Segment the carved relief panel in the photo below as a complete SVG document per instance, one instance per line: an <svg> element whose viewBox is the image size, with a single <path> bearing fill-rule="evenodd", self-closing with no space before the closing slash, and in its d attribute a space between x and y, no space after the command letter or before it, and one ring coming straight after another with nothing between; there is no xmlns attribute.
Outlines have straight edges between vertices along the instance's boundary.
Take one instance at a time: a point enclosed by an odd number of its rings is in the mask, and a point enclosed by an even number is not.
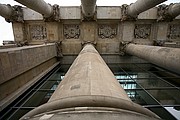
<svg viewBox="0 0 180 120"><path fill-rule="evenodd" d="M80 30L79 25L66 24L65 26L64 24L64 37L67 39L79 39L80 34Z"/></svg>
<svg viewBox="0 0 180 120"><path fill-rule="evenodd" d="M98 34L99 38L105 39L106 38L110 38L111 39L116 37L117 33L117 27L116 26L118 25L106 25L102 24L104 25L99 25L98 28Z"/></svg>
<svg viewBox="0 0 180 120"><path fill-rule="evenodd" d="M150 35L151 31L151 25L149 24L137 24L135 25L134 34L134 38L141 39L139 38L144 39L148 39Z"/></svg>
<svg viewBox="0 0 180 120"><path fill-rule="evenodd" d="M180 25L178 24L172 24L168 26L168 30L167 37L170 39L176 39L180 38Z"/></svg>
<svg viewBox="0 0 180 120"><path fill-rule="evenodd" d="M46 26L45 25L41 25L37 24L39 25L30 25L30 36L32 40L46 40L47 38L47 33Z"/></svg>

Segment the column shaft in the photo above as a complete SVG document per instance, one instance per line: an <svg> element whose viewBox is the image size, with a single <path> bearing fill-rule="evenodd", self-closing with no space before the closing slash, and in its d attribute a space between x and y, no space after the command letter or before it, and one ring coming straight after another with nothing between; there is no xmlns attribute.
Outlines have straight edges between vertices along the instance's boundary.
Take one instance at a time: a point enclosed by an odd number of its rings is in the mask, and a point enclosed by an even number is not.
<svg viewBox="0 0 180 120"><path fill-rule="evenodd" d="M146 60L163 68L167 69L176 73L180 74L180 50L179 48L175 48L161 47L153 46L141 45L129 44L125 49L126 53L132 55L133 55Z"/></svg>
<svg viewBox="0 0 180 120"><path fill-rule="evenodd" d="M11 17L13 11L11 7L7 5L3 4L0 4L0 15L5 18L8 19Z"/></svg>
<svg viewBox="0 0 180 120"><path fill-rule="evenodd" d="M146 116L146 117L150 117L152 119L157 119L158 117L154 114L148 110L132 102L129 98L126 93L115 78L113 74L95 48L91 44L87 44L82 50L71 66L60 84L47 103L31 111L22 118L24 118L31 117L35 115L49 111L57 110L61 110L66 109L64 110L70 114L72 114L68 111L66 111L68 107L69 108L73 109L77 107L84 107L88 108L89 107L94 108L101 107L101 111L106 111L104 107L109 108L121 110L125 110L129 116L125 117L130 120L133 119L133 114L136 113L140 115L140 118ZM95 117L91 115L91 119L95 120ZM83 115L84 111L78 111ZM97 113L97 110L92 113Z"/></svg>
<svg viewBox="0 0 180 120"><path fill-rule="evenodd" d="M130 17L135 17L139 14L153 7L154 7L159 4L165 1L168 1L166 0L137 0L137 1L129 6L128 11L128 15L132 16Z"/></svg>
<svg viewBox="0 0 180 120"><path fill-rule="evenodd" d="M168 13L173 17L175 17L179 15L180 15L180 3L176 3L171 5L170 6L168 10Z"/></svg>
<svg viewBox="0 0 180 120"><path fill-rule="evenodd" d="M48 4L43 0L14 0L22 4L35 11L40 13L45 17L49 17L53 14L53 10L50 4Z"/></svg>
<svg viewBox="0 0 180 120"><path fill-rule="evenodd" d="M82 11L85 16L88 17L92 17L94 15L96 7L96 0L81 0L82 7Z"/></svg>

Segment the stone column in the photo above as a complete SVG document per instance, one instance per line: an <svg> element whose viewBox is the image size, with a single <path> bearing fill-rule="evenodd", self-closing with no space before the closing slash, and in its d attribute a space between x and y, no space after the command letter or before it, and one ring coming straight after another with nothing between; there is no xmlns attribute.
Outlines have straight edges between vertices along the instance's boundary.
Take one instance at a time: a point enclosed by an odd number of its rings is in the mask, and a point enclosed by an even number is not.
<svg viewBox="0 0 180 120"><path fill-rule="evenodd" d="M53 9L51 5L46 3L44 0L14 0L26 6L31 9L32 9L37 12L41 13L44 17L48 17L52 16L53 12Z"/></svg>
<svg viewBox="0 0 180 120"><path fill-rule="evenodd" d="M0 4L0 16L4 17L5 19L9 19L11 16L13 12L13 9L11 8L12 7L4 4Z"/></svg>
<svg viewBox="0 0 180 120"><path fill-rule="evenodd" d="M180 3L176 3L171 5L170 4L168 11L169 15L170 15L175 18L176 16L180 15Z"/></svg>
<svg viewBox="0 0 180 120"><path fill-rule="evenodd" d="M128 54L133 55L146 60L156 65L171 71L176 73L180 74L180 49L178 48L172 48L164 47L152 46L142 45L128 44L125 49L125 52Z"/></svg>
<svg viewBox="0 0 180 120"><path fill-rule="evenodd" d="M129 120L140 119L149 119L147 120L153 119L153 120L158 118L157 116L148 110L132 102L127 95L123 89L119 84L119 83L115 78L113 74L95 48L91 44L87 44L82 50L71 66L60 84L47 103L31 111L21 119L31 118L32 116L47 112L54 111L60 111L58 112L53 112L51 118L58 119L68 120L73 119L80 120L84 120L88 118L92 120L98 120L104 119L104 116L110 113L108 119L118 120L122 118ZM40 115L40 118L46 117ZM37 116L36 119L40 119ZM114 114L116 116L114 119Z"/></svg>
<svg viewBox="0 0 180 120"><path fill-rule="evenodd" d="M128 13L127 14L132 17L135 17L139 14L153 7L154 7L159 4L165 1L168 1L166 0L137 0L136 2L132 4L128 7L128 12L127 10Z"/></svg>
<svg viewBox="0 0 180 120"><path fill-rule="evenodd" d="M81 0L82 7L82 11L85 17L91 17L95 14L96 6L96 0Z"/></svg>

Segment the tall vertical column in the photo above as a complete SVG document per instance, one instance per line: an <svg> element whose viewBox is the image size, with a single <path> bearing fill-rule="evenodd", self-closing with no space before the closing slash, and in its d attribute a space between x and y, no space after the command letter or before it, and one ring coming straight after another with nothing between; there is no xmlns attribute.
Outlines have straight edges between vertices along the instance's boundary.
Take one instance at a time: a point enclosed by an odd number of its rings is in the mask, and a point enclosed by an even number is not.
<svg viewBox="0 0 180 120"><path fill-rule="evenodd" d="M129 120L140 119L159 119L156 115L148 110L134 103L130 100L125 92L118 82L115 78L113 74L99 54L96 50L91 44L87 44L82 50L71 66L60 84L47 103L31 111L22 118L23 119L29 118L38 119L42 118L46 116L50 115L51 119L59 119L68 120L73 119L80 120L89 119L93 120L102 119L108 115L109 119L118 120L122 118Z"/></svg>
<svg viewBox="0 0 180 120"><path fill-rule="evenodd" d="M128 8L127 14L132 17L135 17L142 12L143 12L153 7L154 7L159 4L168 0L137 0L135 3L131 4Z"/></svg>
<svg viewBox="0 0 180 120"><path fill-rule="evenodd" d="M96 6L96 0L81 0L82 7L82 11L86 18L87 17L91 17L95 14Z"/></svg>
<svg viewBox="0 0 180 120"><path fill-rule="evenodd" d="M32 9L37 12L41 13L44 17L49 17L53 15L53 9L51 5L46 3L44 0L14 0L26 6L31 9Z"/></svg>
<svg viewBox="0 0 180 120"><path fill-rule="evenodd" d="M163 68L167 69L176 73L180 74L180 49L178 48L159 47L155 46L139 45L132 44L128 44L125 49L125 52L128 54L133 55L146 60Z"/></svg>

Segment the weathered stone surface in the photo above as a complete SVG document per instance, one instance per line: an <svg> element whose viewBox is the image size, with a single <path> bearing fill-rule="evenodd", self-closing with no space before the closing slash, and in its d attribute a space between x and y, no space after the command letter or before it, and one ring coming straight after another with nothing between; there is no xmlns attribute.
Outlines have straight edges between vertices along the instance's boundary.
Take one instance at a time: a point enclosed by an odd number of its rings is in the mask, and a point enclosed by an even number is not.
<svg viewBox="0 0 180 120"><path fill-rule="evenodd" d="M180 74L180 49L178 48L159 47L155 46L139 45L132 44L128 44L125 50L127 54L133 55L148 61L152 63L174 72L175 73Z"/></svg>
<svg viewBox="0 0 180 120"><path fill-rule="evenodd" d="M180 24L171 24L168 26L168 30L167 35L168 39L180 39Z"/></svg>
<svg viewBox="0 0 180 120"><path fill-rule="evenodd" d="M25 29L25 25L23 23L19 23L15 22L16 23L12 23L13 27L14 38L16 41L17 42L25 41L27 39L26 36Z"/></svg>
<svg viewBox="0 0 180 120"><path fill-rule="evenodd" d="M0 92L0 111L6 107L13 101L17 98L26 90L29 88L43 76L41 75L46 75L50 68L51 70L53 65L57 65L57 59L55 58L51 58L53 59L50 59L45 62L41 63L41 64L36 66L20 75L17 76L9 80L4 83L0 84L0 91L4 91L2 92Z"/></svg>
<svg viewBox="0 0 180 120"><path fill-rule="evenodd" d="M141 19L146 20L144 19L148 20L146 19L150 20L148 19L154 20L152 19L157 19L157 8L155 7L153 8L152 8L139 14L138 17L138 19Z"/></svg>
<svg viewBox="0 0 180 120"><path fill-rule="evenodd" d="M121 8L119 7L107 7L109 6L103 7L104 6L100 7L97 7L97 19L109 19L107 20L112 19L120 19L121 17Z"/></svg>
<svg viewBox="0 0 180 120"><path fill-rule="evenodd" d="M23 8L23 10L24 16L23 14L24 20L43 20L43 16L39 13L31 9L27 8Z"/></svg>
<svg viewBox="0 0 180 120"><path fill-rule="evenodd" d="M113 25L103 24L102 25L98 25L98 36L103 39L107 38L111 39L116 37L117 33L117 25Z"/></svg>
<svg viewBox="0 0 180 120"><path fill-rule="evenodd" d="M92 42L92 43L96 41L97 34L96 23L92 22L83 22L82 25L82 30L84 30L80 33L82 33L81 38L83 42Z"/></svg>
<svg viewBox="0 0 180 120"><path fill-rule="evenodd" d="M151 25L149 24L136 24L135 27L134 32L134 36L135 38L139 38L146 39L150 37L151 29Z"/></svg>
<svg viewBox="0 0 180 120"><path fill-rule="evenodd" d="M72 7L60 7L60 18L63 19L72 19L70 20L79 19L80 21L81 17L81 10L79 6L74 6Z"/></svg>
<svg viewBox="0 0 180 120"><path fill-rule="evenodd" d="M46 23L47 29L46 33L47 31L47 40L51 42L55 42L59 40L59 35L60 37L59 33L60 29L59 31L59 23L55 22L48 22Z"/></svg>
<svg viewBox="0 0 180 120"><path fill-rule="evenodd" d="M123 25L123 36L122 40L125 41L132 41L134 37L134 27L135 27L133 23L131 22L124 22Z"/></svg>
<svg viewBox="0 0 180 120"><path fill-rule="evenodd" d="M67 24L65 25L64 26L64 35L65 39L79 39L80 33L80 29L79 25Z"/></svg>
<svg viewBox="0 0 180 120"><path fill-rule="evenodd" d="M47 40L47 30L45 25L40 25L36 24L38 25L31 25L29 26L30 30L30 38L33 40Z"/></svg>
<svg viewBox="0 0 180 120"><path fill-rule="evenodd" d="M0 84L4 83L4 82L9 80L13 78L34 67L56 56L56 48L54 44L50 44L48 45L42 45L27 47L14 48L8 49L4 49L0 50L0 57L2 68L1 67L2 72L0 73L4 74L1 76L4 78L0 79Z"/></svg>
<svg viewBox="0 0 180 120"><path fill-rule="evenodd" d="M157 40L161 40L166 41L167 39L167 34L168 24L163 22L158 24L157 25Z"/></svg>

